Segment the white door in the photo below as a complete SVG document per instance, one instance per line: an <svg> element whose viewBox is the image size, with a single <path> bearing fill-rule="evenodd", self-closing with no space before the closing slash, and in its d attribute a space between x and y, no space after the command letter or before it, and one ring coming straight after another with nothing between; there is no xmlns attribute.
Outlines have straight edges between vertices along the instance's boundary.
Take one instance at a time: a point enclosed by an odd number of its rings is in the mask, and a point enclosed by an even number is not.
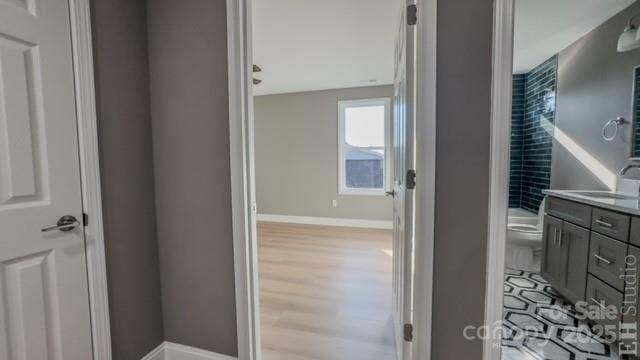
<svg viewBox="0 0 640 360"><path fill-rule="evenodd" d="M82 220L81 195L69 15L68 0L1 0L0 5L0 360L92 360L91 336L84 234L80 224L70 221L70 226L41 231L55 225L65 214Z"/></svg>
<svg viewBox="0 0 640 360"><path fill-rule="evenodd" d="M399 360L406 360L411 359L411 330L406 327L413 325L413 269L414 245L413 240L414 230L414 187L411 183L415 181L414 134L414 71L415 25L409 25L407 15L410 11L407 5L407 11L403 11L396 39L395 63L394 100L394 117L392 131L393 147L393 190L394 226L393 230L394 256L393 275L394 307L393 312L397 347Z"/></svg>

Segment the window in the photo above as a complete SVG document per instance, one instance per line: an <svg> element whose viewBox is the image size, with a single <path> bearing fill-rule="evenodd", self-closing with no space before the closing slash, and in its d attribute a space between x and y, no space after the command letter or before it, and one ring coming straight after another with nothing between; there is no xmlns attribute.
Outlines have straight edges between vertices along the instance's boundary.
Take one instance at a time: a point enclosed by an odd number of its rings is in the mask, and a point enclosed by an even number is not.
<svg viewBox="0 0 640 360"><path fill-rule="evenodd" d="M339 116L339 172L339 194L368 195L383 195L389 183L389 166L390 153L389 149L390 143L390 98L373 99L342 101L338 102Z"/></svg>

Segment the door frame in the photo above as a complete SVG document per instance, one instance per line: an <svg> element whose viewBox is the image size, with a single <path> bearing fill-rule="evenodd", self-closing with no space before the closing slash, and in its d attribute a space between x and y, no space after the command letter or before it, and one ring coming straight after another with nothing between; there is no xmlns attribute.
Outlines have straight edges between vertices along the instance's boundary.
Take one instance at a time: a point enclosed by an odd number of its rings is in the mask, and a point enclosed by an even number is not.
<svg viewBox="0 0 640 360"><path fill-rule="evenodd" d="M257 243L254 160L254 128L252 82L253 75L251 13L251 0L226 0L227 20L230 162L235 283L238 349L239 360L261 360L260 341L260 318L257 263ZM432 307L435 189L436 90L437 12L437 0L419 0L416 36L416 97L423 101L417 101L415 112L416 160L418 175L415 215L423 221L416 221L414 234L416 241L415 255L416 261L415 271L414 312L415 316L412 352L415 359L427 360L431 358Z"/></svg>
<svg viewBox="0 0 640 360"><path fill-rule="evenodd" d="M238 355L238 360L262 360L261 355L259 293L257 263L257 236L255 194L253 134L254 134L252 82L253 77L251 21L251 0L226 0L228 67L230 168L232 211L235 289Z"/></svg>
<svg viewBox="0 0 640 360"><path fill-rule="evenodd" d="M484 324L488 329L483 333L488 334L483 340L483 360L501 360L501 323L503 316L503 295L505 268L505 252L508 206L510 159L511 106L513 63L514 0L494 0L493 56L492 63L490 153L490 176L487 254L485 306L485 319Z"/></svg>
<svg viewBox="0 0 640 360"><path fill-rule="evenodd" d="M85 237L89 300L94 360L112 360L109 313L105 247L103 225L99 150L98 143L98 130L95 99L93 52L90 6L90 0L68 0L69 9L76 109L83 212L89 215L89 223L84 227Z"/></svg>

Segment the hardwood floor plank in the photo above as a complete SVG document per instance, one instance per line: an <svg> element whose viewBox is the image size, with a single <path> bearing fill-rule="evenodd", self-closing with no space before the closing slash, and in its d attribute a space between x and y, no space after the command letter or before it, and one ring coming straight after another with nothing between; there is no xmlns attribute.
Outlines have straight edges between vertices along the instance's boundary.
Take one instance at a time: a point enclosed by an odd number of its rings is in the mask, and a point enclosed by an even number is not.
<svg viewBox="0 0 640 360"><path fill-rule="evenodd" d="M387 230L347 228L309 225L268 223L258 223L261 320L263 359L271 360L395 360L395 344L391 314L392 284L391 232Z"/></svg>

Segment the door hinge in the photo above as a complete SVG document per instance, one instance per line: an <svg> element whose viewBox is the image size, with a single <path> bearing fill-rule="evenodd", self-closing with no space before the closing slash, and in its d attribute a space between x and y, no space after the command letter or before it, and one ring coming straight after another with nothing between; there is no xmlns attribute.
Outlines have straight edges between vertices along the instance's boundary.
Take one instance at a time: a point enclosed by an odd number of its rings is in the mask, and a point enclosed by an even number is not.
<svg viewBox="0 0 640 360"><path fill-rule="evenodd" d="M417 21L417 4L407 5L407 24L410 25L416 25Z"/></svg>
<svg viewBox="0 0 640 360"><path fill-rule="evenodd" d="M406 176L406 188L409 189L415 189L416 185L416 174L415 170L408 170Z"/></svg>
<svg viewBox="0 0 640 360"><path fill-rule="evenodd" d="M408 342L412 342L413 340L413 325L411 324L404 324L404 340Z"/></svg>
<svg viewBox="0 0 640 360"><path fill-rule="evenodd" d="M82 214L83 224L84 227L88 226L89 222L89 218L88 214L84 213Z"/></svg>

